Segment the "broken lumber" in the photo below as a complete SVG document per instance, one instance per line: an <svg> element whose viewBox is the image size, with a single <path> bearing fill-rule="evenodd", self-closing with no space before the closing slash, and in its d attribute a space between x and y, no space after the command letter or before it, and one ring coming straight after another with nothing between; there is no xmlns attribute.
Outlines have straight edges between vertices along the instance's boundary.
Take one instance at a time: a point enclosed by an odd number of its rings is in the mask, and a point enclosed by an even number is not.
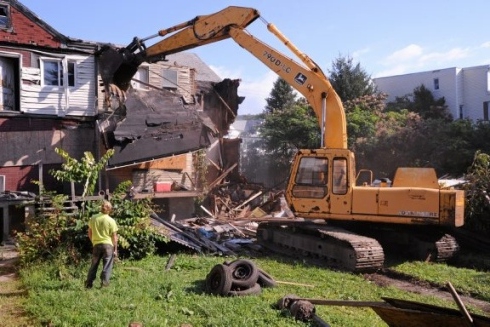
<svg viewBox="0 0 490 327"><path fill-rule="evenodd" d="M300 286L311 287L315 287L314 285L308 284L297 283L293 282L279 281L276 280L276 283L281 284L291 285Z"/></svg>

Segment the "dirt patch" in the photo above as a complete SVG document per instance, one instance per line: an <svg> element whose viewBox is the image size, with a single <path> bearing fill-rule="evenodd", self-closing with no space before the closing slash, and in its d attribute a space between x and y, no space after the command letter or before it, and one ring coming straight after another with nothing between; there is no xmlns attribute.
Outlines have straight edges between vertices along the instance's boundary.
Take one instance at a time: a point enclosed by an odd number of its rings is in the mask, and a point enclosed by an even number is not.
<svg viewBox="0 0 490 327"><path fill-rule="evenodd" d="M18 251L16 247L12 245L6 245L4 246L0 246L0 317L2 317L2 325L7 326L32 326L34 325L24 310L22 305L26 295L26 290L22 288L22 285L18 277L18 268L17 264L18 260Z"/></svg>
<svg viewBox="0 0 490 327"><path fill-rule="evenodd" d="M411 292L423 295L436 297L450 301L454 301L450 292L444 288L422 281L414 279L411 277L388 270L386 270L380 273L366 274L363 276L368 280L380 286L385 287L391 286L409 292ZM467 306L473 306L487 313L490 313L490 303L482 300L477 299L467 295L462 294L458 294L462 301Z"/></svg>
<svg viewBox="0 0 490 327"><path fill-rule="evenodd" d="M18 261L18 252L17 248L13 245L6 245L0 247L0 282L6 282L14 280L18 278L16 265Z"/></svg>

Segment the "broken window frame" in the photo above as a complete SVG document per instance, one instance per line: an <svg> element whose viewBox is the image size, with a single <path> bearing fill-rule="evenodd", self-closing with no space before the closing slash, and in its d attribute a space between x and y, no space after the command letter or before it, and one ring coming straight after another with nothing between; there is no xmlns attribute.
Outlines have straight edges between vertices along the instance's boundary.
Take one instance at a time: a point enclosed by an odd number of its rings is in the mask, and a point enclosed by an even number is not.
<svg viewBox="0 0 490 327"><path fill-rule="evenodd" d="M139 80L147 84L149 84L149 75L150 71L149 70L149 66L140 66L137 71L133 77L134 79ZM136 81L131 81L131 84L132 88L136 89L145 90L149 90L149 86L138 82Z"/></svg>
<svg viewBox="0 0 490 327"><path fill-rule="evenodd" d="M0 29L10 29L11 27L11 23L10 6L7 2L0 1Z"/></svg>
<svg viewBox="0 0 490 327"><path fill-rule="evenodd" d="M163 69L162 72L162 88L169 90L177 90L178 86L178 71L173 69Z"/></svg>
<svg viewBox="0 0 490 327"><path fill-rule="evenodd" d="M69 87L75 87L77 79L77 69L76 71L77 63L75 60L60 59L54 58L47 58L40 57L41 82L41 86L48 87L64 87L66 84ZM50 65L51 66L50 71L46 71Z"/></svg>

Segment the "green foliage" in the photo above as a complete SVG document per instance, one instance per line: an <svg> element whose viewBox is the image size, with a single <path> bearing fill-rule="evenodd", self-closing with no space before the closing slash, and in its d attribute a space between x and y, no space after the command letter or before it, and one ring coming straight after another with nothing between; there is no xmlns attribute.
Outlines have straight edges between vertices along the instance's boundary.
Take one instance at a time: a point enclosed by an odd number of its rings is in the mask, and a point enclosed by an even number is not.
<svg viewBox="0 0 490 327"><path fill-rule="evenodd" d="M448 110L444 96L436 100L432 93L423 83L412 91L414 92L400 97L396 97L394 101L387 104L387 111L399 111L403 109L408 109L408 110L419 114L424 120L429 119L433 119L442 120L446 122L452 121L452 116Z"/></svg>
<svg viewBox="0 0 490 327"><path fill-rule="evenodd" d="M422 84L418 87L414 89L413 98L413 102L411 110L420 114L423 119L441 119L447 121L451 121L452 119L451 115L448 111L445 101L444 97L436 100L430 90Z"/></svg>
<svg viewBox="0 0 490 327"><path fill-rule="evenodd" d="M85 152L83 158L79 161L71 157L67 152L60 148L55 148L55 152L61 156L65 161L62 165L62 170L54 170L50 172L58 181L83 183L84 189L82 196L92 195L95 189L99 173L105 166L109 159L114 153L114 149L109 149L97 163L92 153L88 152Z"/></svg>
<svg viewBox="0 0 490 327"><path fill-rule="evenodd" d="M193 163L194 171L197 176L197 186L199 189L206 190L207 188L207 183L206 179L207 171L206 154L206 150L202 149L199 150L194 152L193 157Z"/></svg>
<svg viewBox="0 0 490 327"><path fill-rule="evenodd" d="M343 102L366 96L372 95L376 93L376 89L373 85L370 75L367 74L364 69L361 68L360 63L354 64L353 58L348 56L349 57L339 57L334 60L332 64L332 68L329 72L329 78L331 84Z"/></svg>
<svg viewBox="0 0 490 327"><path fill-rule="evenodd" d="M156 242L165 242L166 238L158 234L151 224L150 215L153 211L151 201L149 198L140 199L136 201L128 199L126 191L130 188L131 182L127 181L120 184L116 189L111 200L113 207L111 215L117 222L119 229L118 233L119 237L119 252L122 257L127 257L135 259L140 259L150 254L154 253Z"/></svg>
<svg viewBox="0 0 490 327"><path fill-rule="evenodd" d="M62 253L68 253L72 254L70 262L78 262L80 258L75 247L76 239L72 239L80 227L75 217L71 216L63 210L63 206L68 197L64 195L49 195L50 211L40 211L40 214L30 218L26 222L26 231L17 233L17 240L19 244L21 262L23 265L39 260L46 260L54 258L58 256ZM44 198L49 196L45 193ZM40 202L43 205L47 202Z"/></svg>
<svg viewBox="0 0 490 327"><path fill-rule="evenodd" d="M315 148L320 146L320 137L318 121L311 108L307 106L302 106L296 105L279 112L272 114L266 116L264 123L260 129L262 137L266 140L267 150L272 153L281 155L284 154L289 155L298 149L307 148Z"/></svg>
<svg viewBox="0 0 490 327"><path fill-rule="evenodd" d="M294 105L296 97L294 90L284 79L278 77L274 83L270 95L266 100L267 105L266 105L264 113L266 114L270 114L278 111L282 111Z"/></svg>
<svg viewBox="0 0 490 327"><path fill-rule="evenodd" d="M465 214L466 218L465 223L465 228L475 231L485 235L490 235L490 198L489 194L490 190L490 155L477 151L474 156L474 160L465 177L468 182L465 186L466 201Z"/></svg>
<svg viewBox="0 0 490 327"><path fill-rule="evenodd" d="M360 141L369 139L374 137L378 126L377 125L383 117L384 101L386 99L386 95L382 94L377 94L373 95L367 95L351 100L345 102L344 106L346 113L347 126L348 144L352 147L358 139Z"/></svg>
<svg viewBox="0 0 490 327"><path fill-rule="evenodd" d="M29 219L26 223L26 231L17 234L20 250L20 256L23 264L44 260L58 261L62 263L76 263L92 249L87 235L89 218L100 211L102 200L77 203L81 210L73 212L67 212L63 205L68 201L68 196L45 192L38 198L38 206L42 208L49 203L50 210L40 210L36 216ZM119 185L113 193L111 200L113 207L112 215L119 227L119 253L124 257L141 258L155 251L156 242L165 242L166 238L158 234L150 222L150 215L153 210L151 200L147 198L133 201L127 194L132 182L127 181ZM62 171L55 171L51 173L61 180L71 180L80 181L86 178L88 190L92 190L100 172L112 153L110 152L96 164L91 154L86 153L83 160L79 162L69 156L66 152L59 150L60 155L66 160ZM90 164L92 164L92 173L88 173ZM71 207L76 205L70 202Z"/></svg>
<svg viewBox="0 0 490 327"><path fill-rule="evenodd" d="M424 167L431 167L435 168L439 176L446 175L461 176L471 163L475 150L488 148L487 142L483 142L490 134L490 129L487 124L478 124L474 125L468 120L451 121L443 98L436 100L428 89L422 85L414 90L413 95L397 98L396 102L388 104L385 109L375 104L371 106L362 104L360 99L346 102L347 122L348 129L349 145L356 155L358 167L372 169L377 177L392 177L397 167L405 166Z"/></svg>

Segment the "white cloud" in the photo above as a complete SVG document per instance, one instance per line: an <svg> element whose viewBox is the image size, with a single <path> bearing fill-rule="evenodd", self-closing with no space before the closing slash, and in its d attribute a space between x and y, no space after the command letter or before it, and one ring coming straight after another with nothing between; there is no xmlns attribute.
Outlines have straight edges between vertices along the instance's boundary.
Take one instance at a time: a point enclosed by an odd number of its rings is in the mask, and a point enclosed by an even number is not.
<svg viewBox="0 0 490 327"><path fill-rule="evenodd" d="M358 61L362 56L370 52L372 50L369 48L364 48L353 52L352 54L352 58Z"/></svg>
<svg viewBox="0 0 490 327"><path fill-rule="evenodd" d="M444 52L434 52L423 55L420 57L419 61L425 65L427 64L440 63L449 62L466 58L469 54L469 49L454 48Z"/></svg>
<svg viewBox="0 0 490 327"><path fill-rule="evenodd" d="M261 76L259 76L253 79L243 79L238 89L238 94L245 97L244 101L241 105L239 109L239 114L258 114L262 113L266 105L266 98L269 97L271 90L272 90L274 81L276 81L278 77L274 72L270 71Z"/></svg>
<svg viewBox="0 0 490 327"><path fill-rule="evenodd" d="M376 73L376 74L372 76L373 78L389 76L401 75L406 73L410 67L411 66L401 65L395 65L397 66L389 67L389 68Z"/></svg>
<svg viewBox="0 0 490 327"><path fill-rule="evenodd" d="M226 67L210 65L210 67L219 77L223 79L225 78L236 79L241 78L242 74L244 73L240 70L231 70Z"/></svg>
<svg viewBox="0 0 490 327"><path fill-rule="evenodd" d="M384 69L376 74L376 77L397 75L430 69L434 69L452 65L461 66L461 62L472 54L472 50L469 48L464 48L456 47L443 52L436 51L430 52L418 45L411 44L400 50L398 50L387 56L383 63Z"/></svg>
<svg viewBox="0 0 490 327"><path fill-rule="evenodd" d="M490 41L486 42L480 45L481 48L490 48Z"/></svg>

